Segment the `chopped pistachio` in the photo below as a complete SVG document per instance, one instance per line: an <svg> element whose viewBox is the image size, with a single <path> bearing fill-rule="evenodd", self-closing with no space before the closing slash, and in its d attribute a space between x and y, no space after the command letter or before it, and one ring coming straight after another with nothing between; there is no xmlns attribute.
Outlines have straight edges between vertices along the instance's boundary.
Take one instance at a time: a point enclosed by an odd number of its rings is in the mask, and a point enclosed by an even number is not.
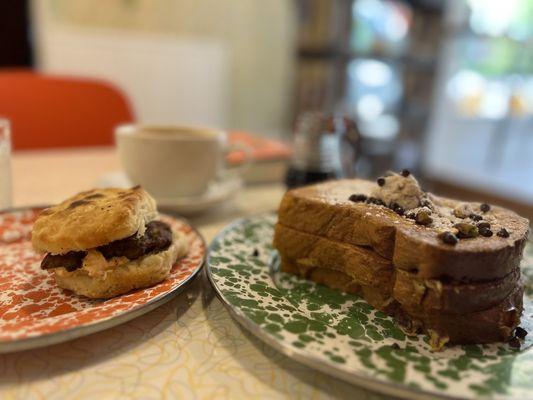
<svg viewBox="0 0 533 400"><path fill-rule="evenodd" d="M462 203L455 207L453 211L454 216L458 218L464 219L470 216L473 212L471 205L467 203Z"/></svg>
<svg viewBox="0 0 533 400"><path fill-rule="evenodd" d="M449 341L450 340L448 336L442 335L442 336L436 331L432 329L428 329L429 341L429 343L433 351L441 351Z"/></svg>
<svg viewBox="0 0 533 400"><path fill-rule="evenodd" d="M453 226L458 230L458 237L461 238L473 238L478 236L479 234L478 228L474 225L469 223L458 223Z"/></svg>
<svg viewBox="0 0 533 400"><path fill-rule="evenodd" d="M422 225L427 225L432 224L433 220L430 215L432 213L428 210L421 209L416 215L416 223Z"/></svg>

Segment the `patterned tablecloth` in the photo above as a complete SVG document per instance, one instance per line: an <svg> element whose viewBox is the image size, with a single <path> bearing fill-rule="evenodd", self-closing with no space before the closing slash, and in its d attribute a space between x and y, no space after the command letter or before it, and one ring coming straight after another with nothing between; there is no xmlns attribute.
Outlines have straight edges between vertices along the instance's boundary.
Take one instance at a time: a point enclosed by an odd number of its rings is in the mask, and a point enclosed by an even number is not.
<svg viewBox="0 0 533 400"><path fill-rule="evenodd" d="M48 348L0 356L0 398L47 399L141 398L145 399L172 398L202 399L217 398L326 398L335 397L344 398L377 399L381 397L317 372L287 358L244 331L232 320L209 286L203 273L189 287L172 301L153 311L130 322L109 330Z"/></svg>
<svg viewBox="0 0 533 400"><path fill-rule="evenodd" d="M4 355L0 355L0 399L114 399L137 398L149 399L170 398L227 399L324 398L379 399L384 397L353 386L311 369L291 360L264 344L237 325L219 301L202 273L180 294L170 302L147 314L117 327L68 342L40 349ZM117 167L115 156L110 149L79 152L40 153L16 155L13 160L15 205L54 202L94 184L101 174ZM243 215L275 209L283 192L282 185L268 185L244 189L232 203L216 212L192 220L208 242L220 228L233 219Z"/></svg>

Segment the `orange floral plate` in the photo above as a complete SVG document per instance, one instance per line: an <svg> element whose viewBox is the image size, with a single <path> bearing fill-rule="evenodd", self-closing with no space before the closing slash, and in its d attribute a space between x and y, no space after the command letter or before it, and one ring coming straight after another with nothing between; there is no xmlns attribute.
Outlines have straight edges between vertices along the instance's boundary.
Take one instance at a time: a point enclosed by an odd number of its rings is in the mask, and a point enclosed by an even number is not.
<svg viewBox="0 0 533 400"><path fill-rule="evenodd" d="M167 301L198 273L204 262L206 250L205 242L198 232L186 222L163 214L161 219L185 234L189 244L189 252L186 257L176 262L168 279L152 287L135 291L107 300L94 300L79 296L59 288L50 273L40 269L40 263L43 256L34 252L31 245L31 228L42 208L27 208L0 212L0 354L44 346L65 341L109 328L130 320L155 308Z"/></svg>

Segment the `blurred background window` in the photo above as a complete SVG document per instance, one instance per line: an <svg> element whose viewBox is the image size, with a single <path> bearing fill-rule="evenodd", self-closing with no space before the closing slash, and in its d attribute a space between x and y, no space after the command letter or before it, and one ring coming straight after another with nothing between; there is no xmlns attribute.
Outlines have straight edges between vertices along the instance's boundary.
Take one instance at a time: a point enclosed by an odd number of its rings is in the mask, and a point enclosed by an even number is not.
<svg viewBox="0 0 533 400"><path fill-rule="evenodd" d="M404 3L394 1L382 0L361 0L353 2L352 12L354 25L351 34L351 47L354 51L362 53L382 52L392 54L401 54L406 48L409 38L408 33L412 16L410 7Z"/></svg>
<svg viewBox="0 0 533 400"><path fill-rule="evenodd" d="M437 94L432 111L432 121L427 130L428 140L424 159L425 173L442 185L460 185L469 190L479 190L533 204L533 90L533 2L526 0L496 1L468 0L448 3L446 18L446 33L442 49Z"/></svg>
<svg viewBox="0 0 533 400"><path fill-rule="evenodd" d="M3 2L0 6L0 34L9 39L0 41L0 66L32 67L43 72L108 80L126 93L138 121L218 126L290 140L294 121L303 111L316 110L346 114L356 120L361 137L355 171L359 176L373 178L389 169L410 168L436 190L462 196L516 202L516 208L533 206L533 2L529 0L273 0L266 1L230 0L111 0L97 4L90 0L32 0Z"/></svg>
<svg viewBox="0 0 533 400"><path fill-rule="evenodd" d="M387 169L402 167L418 170L423 140L429 115L444 14L443 3L439 1L343 0L324 1L316 0L300 1L301 19L299 41L298 83L296 111L311 109L339 111L355 117L362 135L361 152L356 170L360 176L374 177Z"/></svg>

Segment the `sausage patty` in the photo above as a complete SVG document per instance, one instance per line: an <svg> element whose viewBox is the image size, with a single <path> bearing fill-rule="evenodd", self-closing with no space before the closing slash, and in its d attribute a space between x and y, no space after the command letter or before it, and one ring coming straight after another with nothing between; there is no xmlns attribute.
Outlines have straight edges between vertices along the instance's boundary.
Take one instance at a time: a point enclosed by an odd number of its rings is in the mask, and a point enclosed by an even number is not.
<svg viewBox="0 0 533 400"><path fill-rule="evenodd" d="M115 241L97 248L107 260L116 257L126 257L131 260L139 258L149 253L157 253L165 250L172 244L173 238L172 232L170 228L166 223L159 221L153 221L146 225L146 230L144 235L140 237L135 234L129 237ZM41 263L41 269L49 269L63 267L70 271L74 271L82 266L83 259L86 255L86 251L72 251L65 254L57 255L47 254Z"/></svg>

